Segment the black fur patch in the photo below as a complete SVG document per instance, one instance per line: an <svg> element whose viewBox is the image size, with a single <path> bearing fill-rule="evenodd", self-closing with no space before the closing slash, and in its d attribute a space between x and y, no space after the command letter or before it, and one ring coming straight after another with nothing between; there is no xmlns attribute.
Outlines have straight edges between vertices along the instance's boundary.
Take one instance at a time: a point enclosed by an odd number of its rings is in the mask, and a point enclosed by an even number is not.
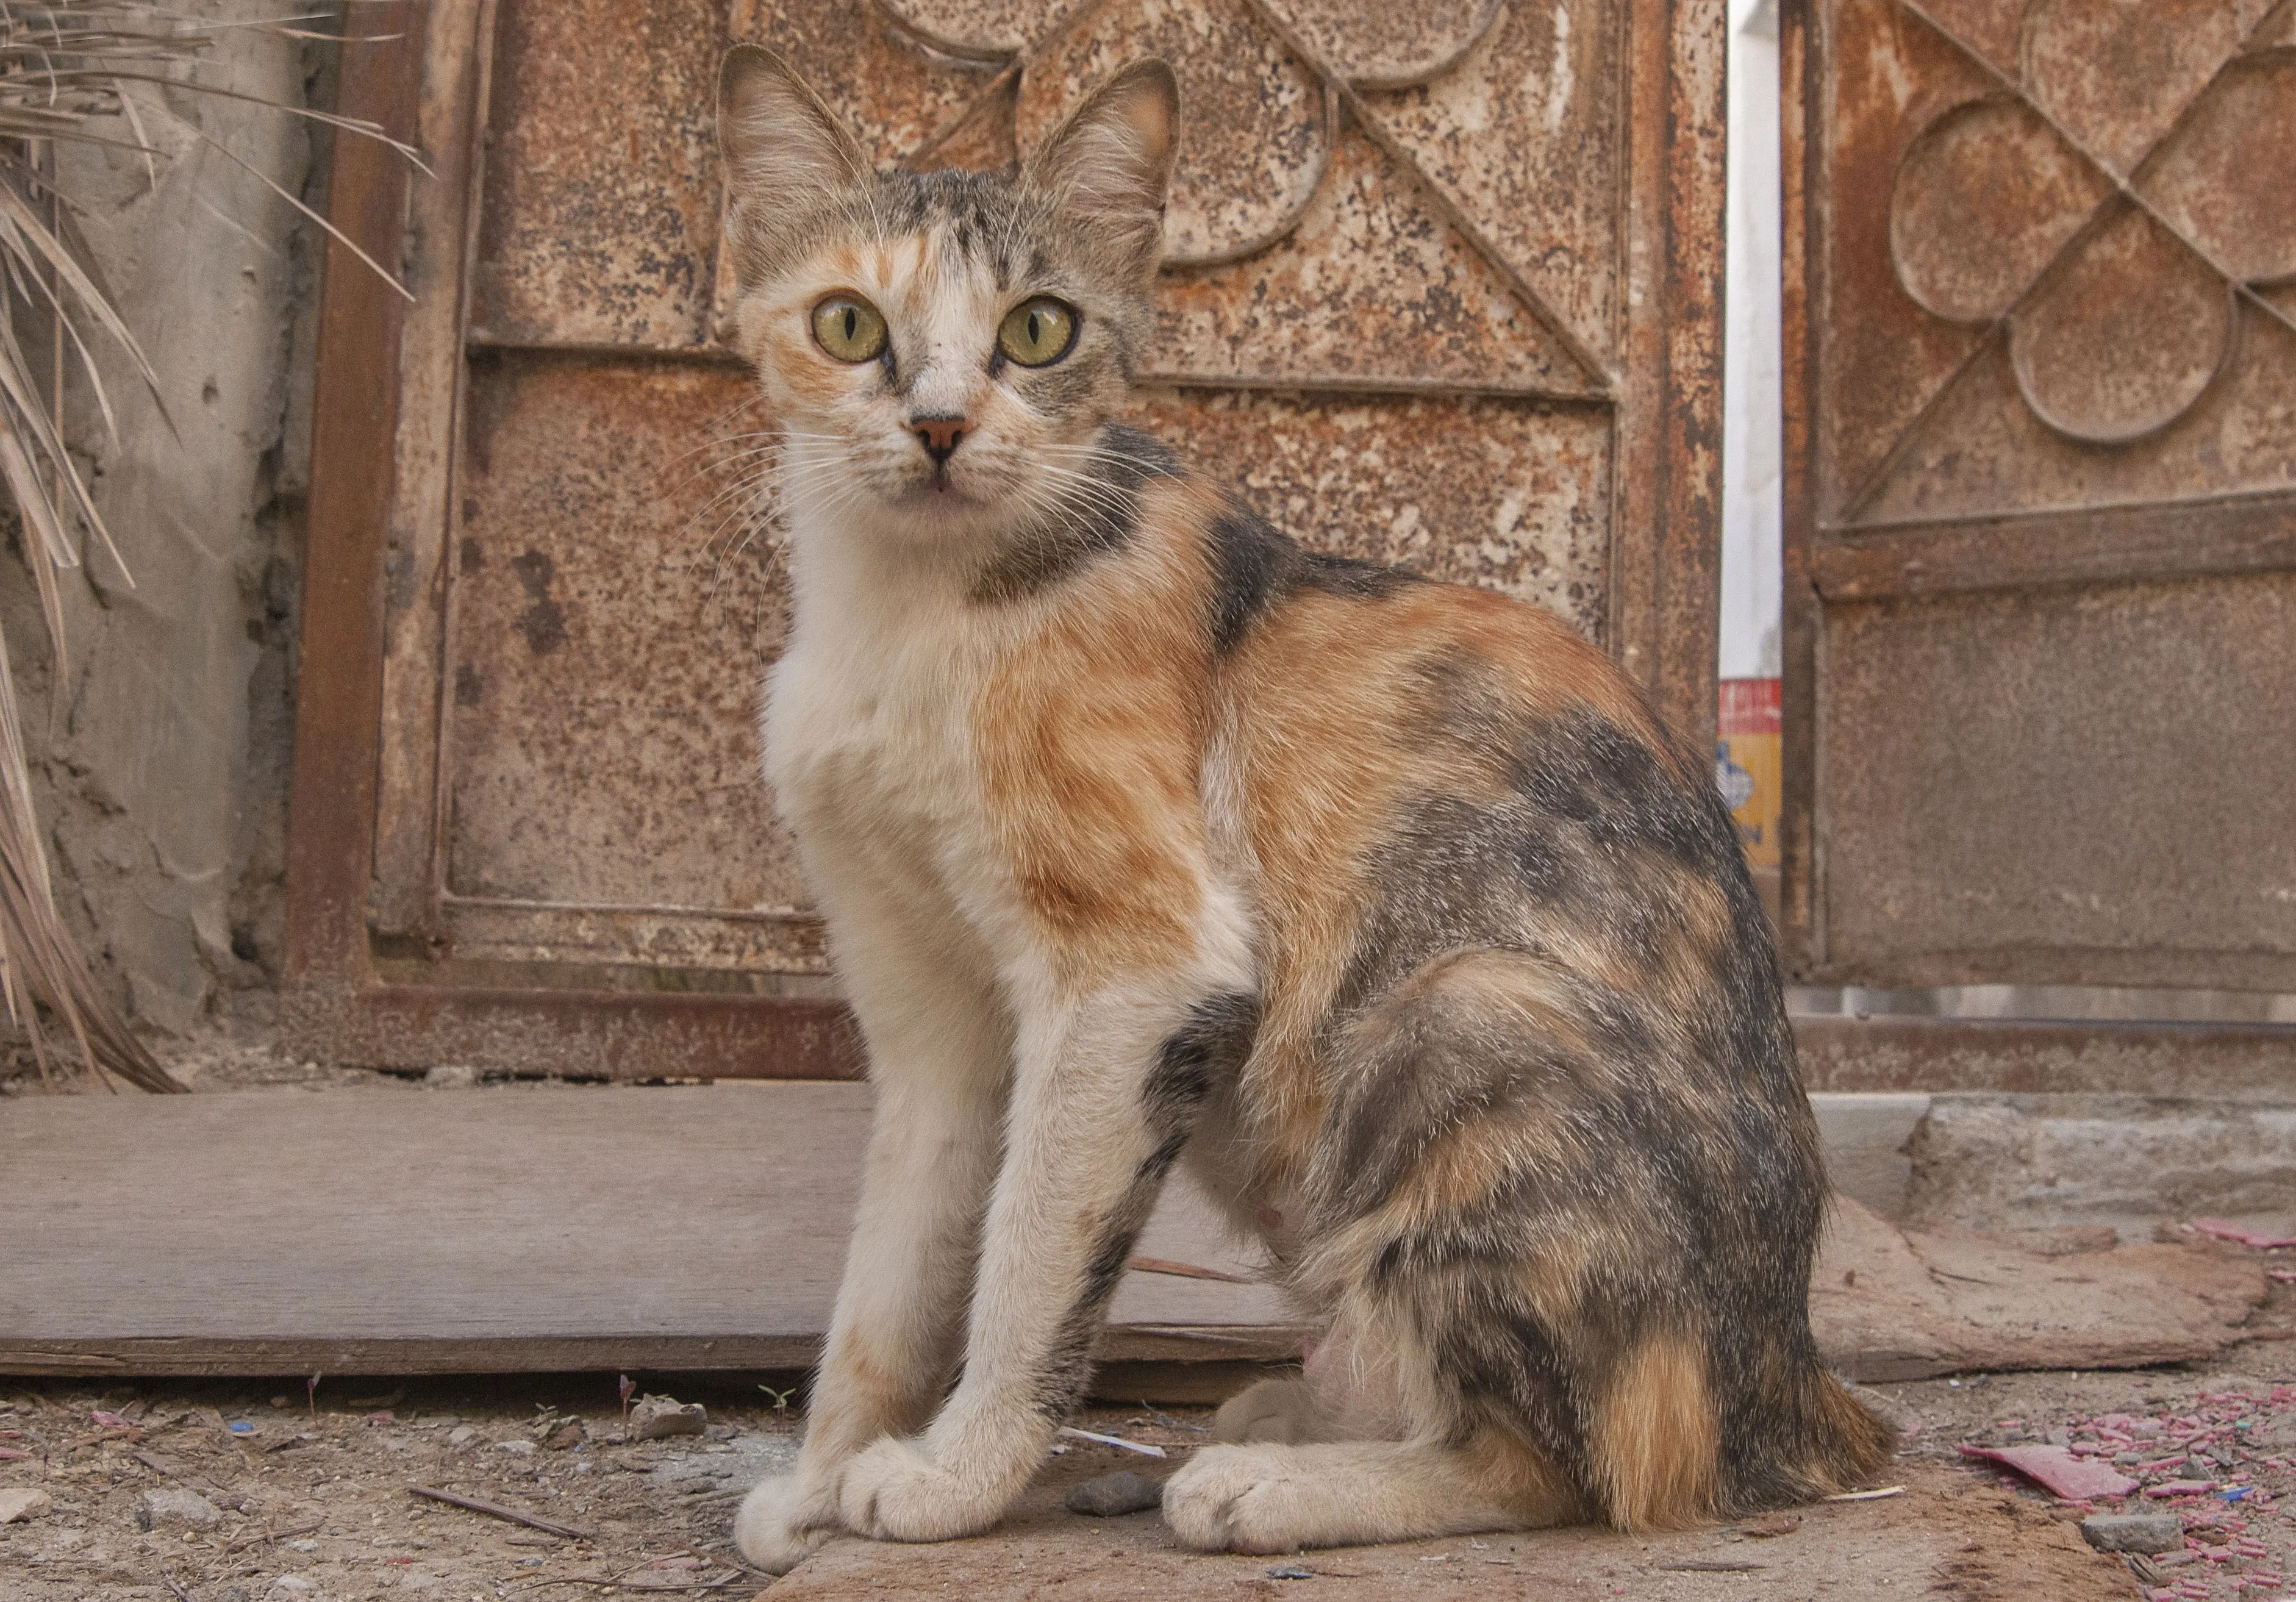
<svg viewBox="0 0 2296 1602"><path fill-rule="evenodd" d="M1356 599L1381 599L1417 580L1416 576L1403 571L1304 549L1232 496L1227 511L1209 530L1209 546L1214 569L1210 621L1214 653L1228 655L1240 645L1251 624L1286 596L1303 589L1316 589Z"/></svg>
<svg viewBox="0 0 2296 1602"><path fill-rule="evenodd" d="M1205 1099L1221 1082L1234 1079L1249 1056L1260 1023L1260 1004L1257 996L1236 992L1212 996L1194 1005L1185 1023L1160 1047L1158 1060L1144 1088L1143 1097L1151 1128L1167 1136L1188 1130Z"/></svg>
<svg viewBox="0 0 2296 1602"><path fill-rule="evenodd" d="M1255 996L1232 993L1210 996L1194 1005L1182 1026L1164 1041L1141 1088L1141 1113L1158 1145L1138 1168L1125 1195L1104 1222L1084 1281L1036 1386L1037 1405L1048 1417L1065 1417L1081 1397L1090 1374L1089 1351L1142 1228L1173 1163L1185 1147L1204 1102L1220 1081L1239 1072L1259 1027L1259 1004Z"/></svg>
<svg viewBox="0 0 2296 1602"><path fill-rule="evenodd" d="M1017 535L1014 543L976 577L971 593L975 603L1007 603L1027 596L1076 572L1095 556L1123 548L1137 532L1139 489L1151 480L1182 476L1177 458L1159 440L1126 424L1104 424L1097 438L1098 452L1087 472L1097 486L1094 492L1072 497L1058 515L1043 520Z"/></svg>

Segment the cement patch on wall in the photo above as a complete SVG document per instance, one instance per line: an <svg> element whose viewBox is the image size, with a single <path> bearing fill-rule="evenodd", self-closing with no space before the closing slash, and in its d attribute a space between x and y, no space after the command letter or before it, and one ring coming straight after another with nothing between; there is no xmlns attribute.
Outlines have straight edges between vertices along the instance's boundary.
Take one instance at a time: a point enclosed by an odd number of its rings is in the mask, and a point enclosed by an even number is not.
<svg viewBox="0 0 2296 1602"><path fill-rule="evenodd" d="M87 332L119 421L108 434L85 382L66 382L67 427L126 567L86 538L82 567L63 574L65 634L62 679L53 674L30 575L20 562L0 566L0 616L13 658L37 796L63 914L137 1020L180 1032L230 991L265 986L277 969L296 596L299 586L316 267L315 230L246 167L316 204L314 143L302 119L243 103L146 86L137 103L154 154L65 148L58 171L123 313L159 374L165 415L122 355ZM220 29L202 80L295 106L326 98L332 69L302 43L245 29ZM275 7L226 0L209 13L238 21L277 15Z"/></svg>

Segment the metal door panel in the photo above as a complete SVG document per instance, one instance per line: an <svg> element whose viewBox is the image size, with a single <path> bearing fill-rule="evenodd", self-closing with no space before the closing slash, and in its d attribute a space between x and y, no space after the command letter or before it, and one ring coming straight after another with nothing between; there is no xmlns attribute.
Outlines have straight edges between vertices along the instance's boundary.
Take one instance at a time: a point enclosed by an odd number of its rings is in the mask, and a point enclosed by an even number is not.
<svg viewBox="0 0 2296 1602"><path fill-rule="evenodd" d="M698 345L707 337L719 214L715 151L716 61L724 26L724 0L553 0L499 6L472 318L481 340L518 344L562 343L676 347Z"/></svg>
<svg viewBox="0 0 2296 1602"><path fill-rule="evenodd" d="M2296 989L2296 741L2288 736L2296 685L2296 573L2095 585L1910 598L1828 609L1819 749L1833 760L1822 793L1857 829L1853 842L1828 840L1828 932L1835 947L1917 985L2003 982ZM2204 791L2194 807L2161 804L2163 789L2180 781Z"/></svg>
<svg viewBox="0 0 2296 1602"><path fill-rule="evenodd" d="M422 90L406 103L453 183L416 193L405 254L430 272L400 341L401 456L432 464L400 481L378 586L388 716L364 725L353 702L312 708L319 742L376 774L372 815L307 809L297 825L325 842L295 900L301 918L329 920L330 958L299 968L288 1013L315 1049L537 1063L547 1047L486 1022L564 1017L583 1059L629 1072L658 999L664 1040L707 1059L707 1072L813 1072L849 1058L824 1011L822 937L757 771L756 694L783 626L769 505L737 489L770 434L741 367L712 339L727 302L708 119L720 30L780 48L887 162L994 164L1023 155L1108 70L1152 48L1175 62L1188 116L1157 300L1160 340L1137 411L1185 451L1236 479L1261 511L1308 542L1542 600L1621 656L1693 739L1710 726L1721 7L1698 0L1422 1L1379 17L1311 0L1113 0L1055 8L974 0L692 0L667 9L614 0L442 0L430 12ZM315 544L314 572L361 558L347 527ZM365 841L358 932L340 927ZM747 1061L732 1031L753 1003L759 1033Z"/></svg>
<svg viewBox="0 0 2296 1602"><path fill-rule="evenodd" d="M2244 1L1811 0L1788 12L1789 123L1789 349L1787 941L1794 966L1811 979L1886 987L1982 983L2296 988L2296 321L2288 291L2296 266L2296 53L2286 46L2292 6Z"/></svg>
<svg viewBox="0 0 2296 1602"><path fill-rule="evenodd" d="M1198 460L1240 463L1239 481L1254 505L1291 526L1320 530L1320 547L1522 596L1556 610L1591 637L1600 637L1606 600L1609 420L1600 408L1477 397L1390 400L1261 392L1203 398L1168 389L1150 395L1138 419Z"/></svg>

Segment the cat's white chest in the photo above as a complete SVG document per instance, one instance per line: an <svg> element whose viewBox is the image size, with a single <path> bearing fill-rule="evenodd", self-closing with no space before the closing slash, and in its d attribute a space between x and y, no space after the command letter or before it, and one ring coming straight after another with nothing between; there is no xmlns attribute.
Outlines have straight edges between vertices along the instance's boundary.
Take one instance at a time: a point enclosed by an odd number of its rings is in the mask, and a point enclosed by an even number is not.
<svg viewBox="0 0 2296 1602"><path fill-rule="evenodd" d="M983 649L958 613L881 593L874 602L801 612L788 651L768 678L765 721L766 769L780 807L822 872L821 846L840 861L872 861L885 875L915 875L957 851L977 851L986 826L971 746L970 711L983 670Z"/></svg>
<svg viewBox="0 0 2296 1602"><path fill-rule="evenodd" d="M880 641L877 649L793 652L778 665L768 681L766 724L767 771L784 809L799 829L955 827L978 808L969 755L964 688L946 655L927 649L928 642Z"/></svg>

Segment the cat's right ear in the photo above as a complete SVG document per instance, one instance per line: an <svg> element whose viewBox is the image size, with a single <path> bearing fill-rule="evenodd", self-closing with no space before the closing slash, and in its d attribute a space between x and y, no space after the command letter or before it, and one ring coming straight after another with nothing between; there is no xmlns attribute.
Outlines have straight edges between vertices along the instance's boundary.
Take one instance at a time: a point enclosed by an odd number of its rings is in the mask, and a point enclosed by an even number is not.
<svg viewBox="0 0 2296 1602"><path fill-rule="evenodd" d="M778 56L755 45L741 44L727 51L720 69L718 105L718 135L731 198L746 214L760 219L787 215L824 193L865 185L873 181L873 168L852 135L813 91Z"/></svg>

